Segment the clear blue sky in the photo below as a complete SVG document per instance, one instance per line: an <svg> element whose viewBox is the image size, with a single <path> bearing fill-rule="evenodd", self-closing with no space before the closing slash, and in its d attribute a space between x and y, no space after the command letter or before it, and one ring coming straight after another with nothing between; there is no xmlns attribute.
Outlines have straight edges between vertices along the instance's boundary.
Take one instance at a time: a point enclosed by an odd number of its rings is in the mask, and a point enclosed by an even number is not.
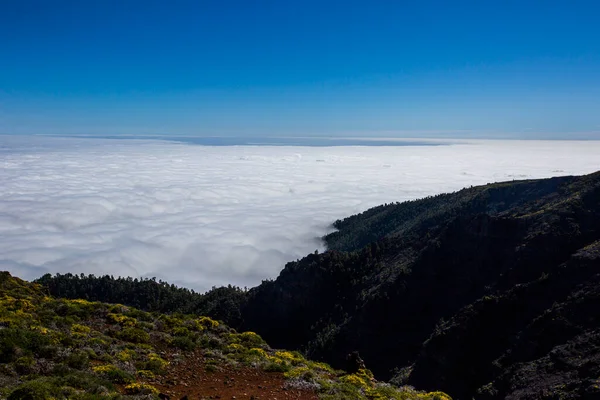
<svg viewBox="0 0 600 400"><path fill-rule="evenodd" d="M22 0L0 1L0 133L40 133L250 135L460 136L529 137L580 137L600 139L600 1L486 1L406 1L248 0L244 1Z"/></svg>

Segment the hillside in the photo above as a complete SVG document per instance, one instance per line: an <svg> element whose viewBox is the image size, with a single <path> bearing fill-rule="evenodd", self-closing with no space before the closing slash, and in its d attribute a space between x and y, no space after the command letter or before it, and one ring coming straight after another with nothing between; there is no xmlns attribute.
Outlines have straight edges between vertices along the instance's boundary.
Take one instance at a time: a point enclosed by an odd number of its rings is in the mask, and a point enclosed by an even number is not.
<svg viewBox="0 0 600 400"><path fill-rule="evenodd" d="M28 283L12 276L7 272L0 272L0 398L11 400L76 399L217 399L397 399L450 400L444 393L421 393L409 387L395 387L375 380L371 372L363 367L349 373L333 369L326 364L307 360L296 352L273 350L254 332L239 333L214 319L196 315L148 313L128 306L87 301L58 299L47 296L42 285Z"/></svg>
<svg viewBox="0 0 600 400"><path fill-rule="evenodd" d="M378 377L427 389L438 388L457 398L576 398L597 393L600 366L598 357L599 321L594 306L598 306L600 218L600 172L591 175L493 184L405 203L384 205L334 223L338 231L325 237L330 251L287 264L276 280L266 282L251 291L243 315L243 329L256 330L275 346L304 349L311 358L325 360L339 366L350 351L358 351Z"/></svg>
<svg viewBox="0 0 600 400"><path fill-rule="evenodd" d="M247 292L233 288L183 296L179 302L170 302L160 283L145 281L124 285L107 277L47 276L40 280L57 296L75 297L87 293L99 300L134 301L125 294L131 290L141 295L140 307L172 313L183 300L209 315L224 319L237 328L257 332L275 347L300 350L312 360L326 361L338 368L347 366L347 355L357 350L377 378L429 390L442 390L458 399L564 399L599 396L600 376L600 326L596 310L600 304L600 172L585 176L496 183L414 201L382 205L334 223L337 231L325 237L329 250L287 264L276 280L267 281Z"/></svg>

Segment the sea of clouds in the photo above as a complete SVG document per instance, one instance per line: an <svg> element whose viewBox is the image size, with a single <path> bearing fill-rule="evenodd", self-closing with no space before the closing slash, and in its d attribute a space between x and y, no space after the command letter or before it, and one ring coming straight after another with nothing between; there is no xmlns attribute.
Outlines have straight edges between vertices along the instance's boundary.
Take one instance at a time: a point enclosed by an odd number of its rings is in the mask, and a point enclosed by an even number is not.
<svg viewBox="0 0 600 400"><path fill-rule="evenodd" d="M0 270L7 270L25 279L34 279L48 272L65 272L154 277L201 291L216 285L231 284L250 287L260 283L263 279L276 277L285 264L323 247L320 237L330 231L333 221L382 203L407 200L494 181L589 173L600 169L600 141L456 141L449 145L435 146L360 147L202 146L163 141L0 136Z"/></svg>

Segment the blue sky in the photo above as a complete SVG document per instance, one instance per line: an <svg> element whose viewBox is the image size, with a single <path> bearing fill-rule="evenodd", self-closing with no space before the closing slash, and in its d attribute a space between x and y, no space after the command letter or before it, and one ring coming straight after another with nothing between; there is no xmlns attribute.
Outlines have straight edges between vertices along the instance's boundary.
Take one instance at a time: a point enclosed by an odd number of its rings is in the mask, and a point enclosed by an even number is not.
<svg viewBox="0 0 600 400"><path fill-rule="evenodd" d="M573 138L600 138L600 3L593 1L310 1L248 1L18 0L0 2L0 133L87 134L269 135L382 136Z"/></svg>

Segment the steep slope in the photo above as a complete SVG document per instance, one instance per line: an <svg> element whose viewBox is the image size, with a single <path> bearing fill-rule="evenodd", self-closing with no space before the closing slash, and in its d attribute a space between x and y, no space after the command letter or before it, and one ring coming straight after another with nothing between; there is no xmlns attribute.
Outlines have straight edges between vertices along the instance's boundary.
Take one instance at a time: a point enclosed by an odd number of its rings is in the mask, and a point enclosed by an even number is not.
<svg viewBox="0 0 600 400"><path fill-rule="evenodd" d="M346 399L451 400L442 392L422 393L408 387L399 388L376 381L371 372L363 367L349 373L334 370L328 365L307 360L296 352L273 350L254 332L240 333L210 318L195 315L149 313L118 304L58 299L46 296L42 286L25 282L0 271L0 399L17 400L74 399L91 400L128 398L163 399L195 398L284 399L312 400L321 399Z"/></svg>
<svg viewBox="0 0 600 400"><path fill-rule="evenodd" d="M552 382L562 382L572 390L585 391L590 378L575 378L570 367L558 372L534 372L520 364L527 361L541 368L548 353L557 346L569 346L570 341L576 341L591 359L598 327L589 308L581 308L581 318L590 319L588 325L578 325L561 336L548 329L549 321L541 317L552 311L555 303L570 307L575 302L594 302L592 272L600 266L598 259L589 255L600 237L600 172L582 177L567 177L486 185L412 202L382 206L335 223L339 231L325 237L330 250L323 254L313 254L287 265L275 281L269 281L250 291L247 304L243 311L243 328L257 331L275 346L304 349L312 357L343 365L346 355L356 349L377 375L426 388L436 386L459 398L477 396L532 398L518 384L537 388L533 398L556 392ZM524 352L532 347L530 342L541 345L537 353L526 356ZM530 341L514 349L517 338ZM542 325L533 337L534 320ZM574 322L565 322L565 326L576 326ZM528 381L519 380L527 374Z"/></svg>

